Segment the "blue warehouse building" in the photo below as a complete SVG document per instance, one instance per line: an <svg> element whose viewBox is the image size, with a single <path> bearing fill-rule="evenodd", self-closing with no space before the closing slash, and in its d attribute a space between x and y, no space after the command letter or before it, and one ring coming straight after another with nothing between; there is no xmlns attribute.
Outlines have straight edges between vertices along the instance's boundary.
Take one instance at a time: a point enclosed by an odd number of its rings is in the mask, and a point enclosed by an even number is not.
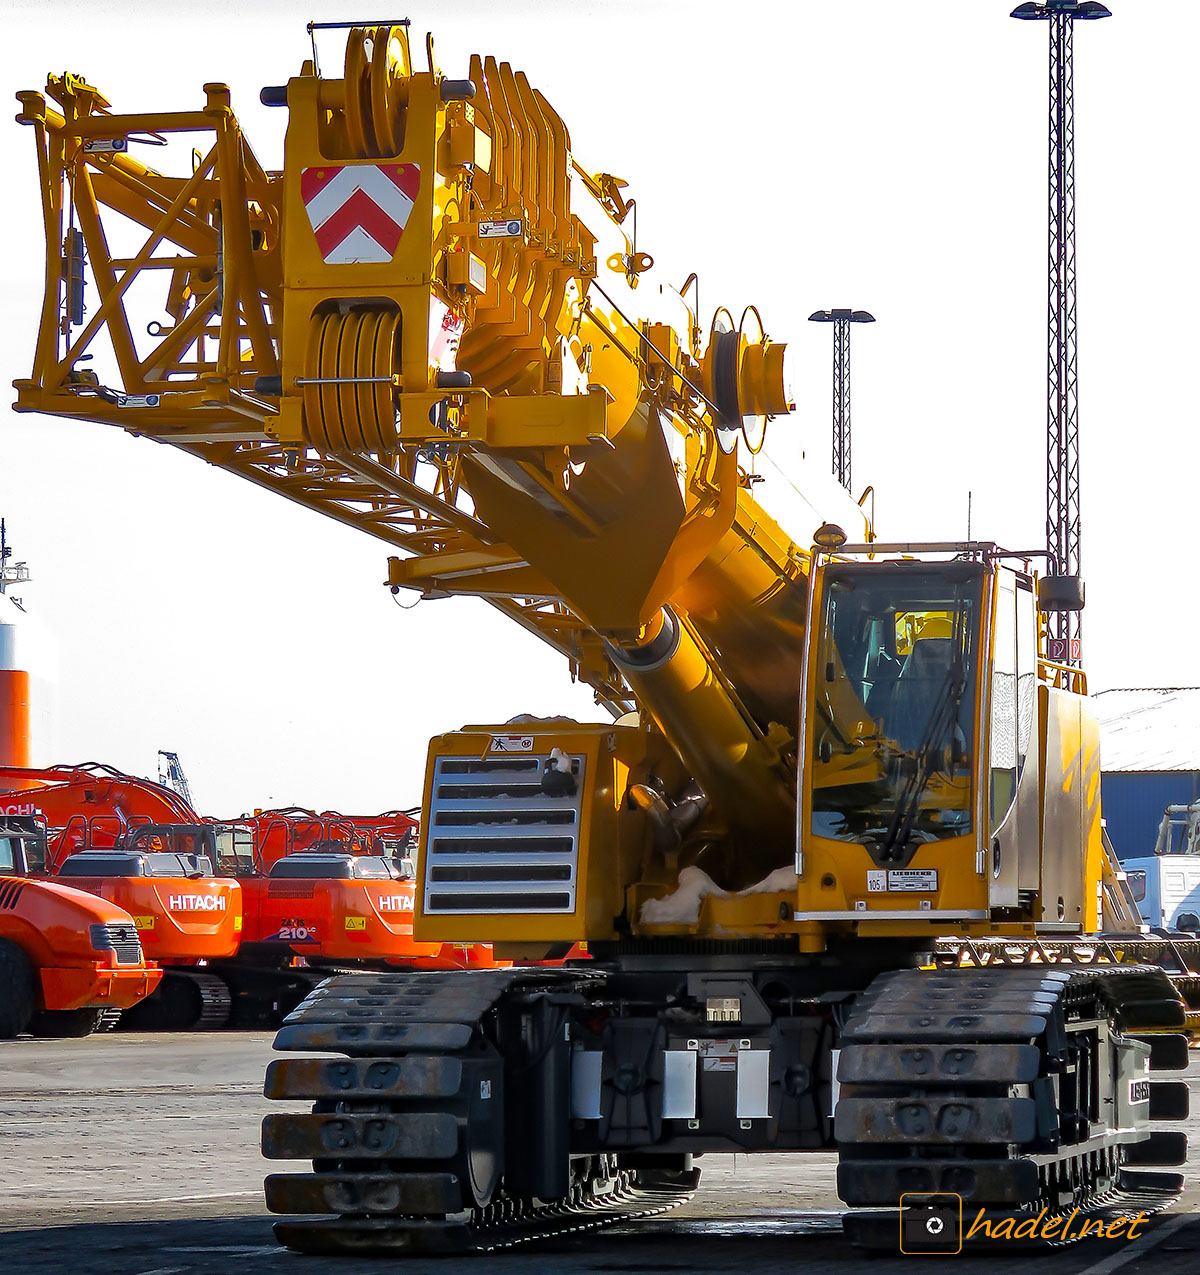
<svg viewBox="0 0 1200 1275"><path fill-rule="evenodd" d="M1163 810L1170 804L1188 804L1200 799L1200 687L1116 689L1099 693L1091 698L1100 723L1102 786L1102 810L1110 838L1121 860L1152 855Z"/></svg>

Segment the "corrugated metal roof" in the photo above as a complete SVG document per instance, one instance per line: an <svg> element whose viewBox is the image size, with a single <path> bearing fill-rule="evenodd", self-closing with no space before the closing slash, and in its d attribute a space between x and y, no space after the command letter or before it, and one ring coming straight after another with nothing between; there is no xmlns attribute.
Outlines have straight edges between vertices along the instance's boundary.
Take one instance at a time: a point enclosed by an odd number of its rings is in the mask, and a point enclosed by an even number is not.
<svg viewBox="0 0 1200 1275"><path fill-rule="evenodd" d="M1101 730L1101 767L1104 772L1200 771L1200 687L1115 689L1103 692L1091 697Z"/></svg>

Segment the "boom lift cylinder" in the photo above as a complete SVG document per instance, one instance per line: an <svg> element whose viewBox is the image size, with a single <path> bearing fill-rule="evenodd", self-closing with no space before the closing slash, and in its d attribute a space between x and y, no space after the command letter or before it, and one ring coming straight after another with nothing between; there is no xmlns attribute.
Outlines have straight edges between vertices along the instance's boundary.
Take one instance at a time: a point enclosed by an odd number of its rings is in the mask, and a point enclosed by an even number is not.
<svg viewBox="0 0 1200 1275"><path fill-rule="evenodd" d="M732 835L737 846L720 874L722 884L738 888L749 885L790 861L794 847L794 779L789 779L776 746L758 730L715 667L687 620L668 608L656 616L645 641L635 647L608 647L638 700L670 742L676 746Z"/></svg>

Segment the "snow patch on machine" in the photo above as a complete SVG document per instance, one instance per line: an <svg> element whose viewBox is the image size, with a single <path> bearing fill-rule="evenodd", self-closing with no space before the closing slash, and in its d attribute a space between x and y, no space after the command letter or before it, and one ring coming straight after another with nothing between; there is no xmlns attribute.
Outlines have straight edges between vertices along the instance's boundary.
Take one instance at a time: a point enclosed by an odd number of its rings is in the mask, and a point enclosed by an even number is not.
<svg viewBox="0 0 1200 1275"><path fill-rule="evenodd" d="M798 876L793 868L782 867L775 870L762 880L738 892L728 892L717 885L702 869L692 866L680 870L677 890L662 898L645 900L638 920L643 925L694 924L698 923L701 904L705 897L740 898L758 894L794 891L798 884Z"/></svg>

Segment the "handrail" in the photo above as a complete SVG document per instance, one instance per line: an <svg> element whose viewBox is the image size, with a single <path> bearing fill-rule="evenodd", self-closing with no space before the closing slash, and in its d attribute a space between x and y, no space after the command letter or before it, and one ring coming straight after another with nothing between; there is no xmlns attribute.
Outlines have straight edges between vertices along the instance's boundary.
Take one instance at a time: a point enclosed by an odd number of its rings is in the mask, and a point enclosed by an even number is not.
<svg viewBox="0 0 1200 1275"><path fill-rule="evenodd" d="M1039 655L1038 662L1038 674L1040 682L1048 684L1053 688L1065 690L1081 695L1087 695L1087 682L1086 675L1082 669L1053 662Z"/></svg>

